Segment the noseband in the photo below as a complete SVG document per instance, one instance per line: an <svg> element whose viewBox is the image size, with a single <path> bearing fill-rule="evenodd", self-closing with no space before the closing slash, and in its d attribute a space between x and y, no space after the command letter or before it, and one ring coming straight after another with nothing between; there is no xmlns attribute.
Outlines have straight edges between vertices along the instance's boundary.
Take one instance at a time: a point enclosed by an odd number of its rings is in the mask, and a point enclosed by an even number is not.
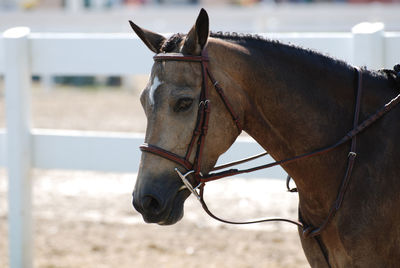
<svg viewBox="0 0 400 268"><path fill-rule="evenodd" d="M362 88L362 73L356 66L355 71L357 79L357 93L353 124L353 128L337 142L329 146L307 153L299 155L267 164L241 170L233 169L206 174L201 174L203 151L209 123L209 116L211 109L211 103L209 99L209 79L230 114L240 134L242 128L239 119L218 83L211 74L208 67L209 59L206 49L203 49L200 56L185 55L177 53L161 53L154 56L154 61L173 61L196 62L201 64L202 76L202 84L196 125L190 142L184 157L151 144L143 144L140 148L142 151L154 154L172 161L185 168L187 171L182 173L177 167L175 170L183 182L183 186L179 190L186 189L186 188L194 194L201 203L205 211L213 218L222 222L232 224L245 224L275 221L280 221L292 223L300 227L303 231L303 237L316 237L324 230L341 206L345 193L350 181L354 161L357 155L356 150L356 136L361 132L388 112L400 102L400 94L398 95L366 119L360 124L358 124L359 118ZM335 201L332 205L327 217L319 227L314 227L304 223L300 216L300 222L279 218L267 219L245 222L234 222L221 219L210 212L203 198L205 183L211 181L226 177L255 171L275 166L289 163L328 152L351 140L351 147L348 155L347 168ZM267 154L266 152L255 156L213 168L211 172L229 167L258 158ZM196 146L196 152L193 163L189 162L193 150ZM187 179L190 174L193 181L192 183Z"/></svg>

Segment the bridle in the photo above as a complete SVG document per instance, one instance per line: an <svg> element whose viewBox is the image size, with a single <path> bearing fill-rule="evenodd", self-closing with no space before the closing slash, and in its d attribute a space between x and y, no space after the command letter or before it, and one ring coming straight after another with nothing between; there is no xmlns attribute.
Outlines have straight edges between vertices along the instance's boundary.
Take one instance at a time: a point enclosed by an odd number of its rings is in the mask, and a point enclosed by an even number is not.
<svg viewBox="0 0 400 268"><path fill-rule="evenodd" d="M173 61L196 62L201 64L202 76L202 85L200 95L197 119L194 131L190 142L184 157L151 144L144 144L139 147L142 151L154 154L172 161L185 168L187 171L182 173L177 167L175 170L183 182L183 185L180 190L187 189L196 196L202 205L203 209L213 218L222 222L232 224L247 224L264 222L279 221L288 222L299 226L303 231L303 237L316 237L324 230L340 208L350 181L351 174L356 156L356 137L358 134L380 118L394 107L400 102L400 94L398 95L358 125L362 90L362 73L360 69L355 66L355 71L357 79L357 93L353 124L353 128L337 142L329 146L307 153L299 155L267 164L241 170L233 169L206 174L201 174L201 169L203 157L203 151L207 134L211 107L209 96L210 92L208 78L230 114L240 134L242 128L238 116L218 83L214 78L209 70L209 57L205 47L199 56L185 55L178 53L162 53L154 55L154 61ZM235 222L222 219L214 215L208 208L204 200L204 186L208 182L226 177L255 171L275 166L289 163L328 152L351 140L351 147L348 155L347 168L336 198L329 211L328 215L319 227L315 227L305 223L300 214L299 221L278 218L266 219L244 222ZM212 168L211 172L229 167L253 160L267 154L267 152L255 156ZM196 147L195 157L193 163L189 160L193 151L194 147ZM187 177L191 174L192 183Z"/></svg>
<svg viewBox="0 0 400 268"><path fill-rule="evenodd" d="M219 86L217 81L212 76L208 69L208 65L209 59L207 54L207 50L203 50L201 56L197 56L185 55L177 53L161 53L154 56L154 61L175 61L196 62L201 63L202 78L202 83L198 107L198 113L196 123L191 140L187 149L185 156L183 157L154 145L148 144L142 144L139 148L143 151L152 153L168 159L178 164L186 169L187 171L183 176L178 169L175 169L178 174L183 178L184 185L197 196L196 192L186 178L191 173L195 181L199 185L203 176L201 173L201 169L203 157L203 151L205 143L205 139L207 135L211 105L209 98L210 91L207 78L210 79L230 114L238 129L239 133L242 131L242 127L239 121L239 118L234 111L230 103ZM194 147L196 147L195 157L192 164L190 160Z"/></svg>

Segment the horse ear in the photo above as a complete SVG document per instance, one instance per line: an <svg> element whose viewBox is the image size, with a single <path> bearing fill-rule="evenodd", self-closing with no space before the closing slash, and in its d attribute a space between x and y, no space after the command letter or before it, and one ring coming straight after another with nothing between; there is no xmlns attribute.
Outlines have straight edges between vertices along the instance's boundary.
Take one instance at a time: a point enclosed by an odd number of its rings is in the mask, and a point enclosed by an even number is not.
<svg viewBox="0 0 400 268"><path fill-rule="evenodd" d="M161 35L145 29L143 29L138 26L131 21L129 21L130 24L132 28L138 36L145 44L149 49L156 53L160 53L161 52L161 48L166 38Z"/></svg>
<svg viewBox="0 0 400 268"><path fill-rule="evenodd" d="M208 39L209 33L209 18L207 12L202 8L199 14L195 24L191 29L187 35L182 49L182 53L185 54L196 55L200 55L202 50L206 44Z"/></svg>

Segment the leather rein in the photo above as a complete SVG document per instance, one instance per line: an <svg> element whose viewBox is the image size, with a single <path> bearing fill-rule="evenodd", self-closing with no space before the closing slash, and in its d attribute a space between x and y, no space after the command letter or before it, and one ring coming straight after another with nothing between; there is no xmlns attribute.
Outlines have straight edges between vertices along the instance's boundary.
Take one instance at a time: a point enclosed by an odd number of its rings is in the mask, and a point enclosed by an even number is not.
<svg viewBox="0 0 400 268"><path fill-rule="evenodd" d="M230 114L240 134L242 128L238 116L221 88L210 72L208 67L209 59L207 50L203 49L200 56L185 55L178 53L162 53L154 55L154 61L173 61L196 62L201 64L202 76L202 86L200 95L198 112L196 125L190 142L184 157L183 157L154 145L145 143L140 146L140 150L160 156L169 160L185 168L186 172L182 173L177 167L175 170L183 182L183 186L179 190L187 189L197 197L206 213L213 218L219 221L230 224L248 224L266 222L278 221L291 223L296 225L302 229L304 237L316 237L324 230L340 208L350 181L351 174L356 156L356 136L361 132L388 112L400 102L400 94L393 99L358 125L362 90L362 73L356 66L355 71L357 78L357 93L353 124L353 128L337 142L329 146L318 149L314 151L266 164L242 170L234 169L211 173L202 175L201 170L203 153L208 127L211 104L209 98L210 90L208 80L209 79ZM298 221L280 218L273 218L242 222L235 222L222 219L214 215L208 208L203 198L205 185L208 182L226 177L255 171L279 165L285 164L326 153L349 141L351 140L351 147L348 155L347 168L336 198L329 211L328 215L319 227L315 227L304 223L301 217L301 213ZM259 158L267 154L267 151L255 156L215 167L210 172L223 169ZM193 152L194 147L196 147L195 156L192 164L189 160ZM186 177L191 176L192 182ZM288 176L287 187L289 182L290 177Z"/></svg>

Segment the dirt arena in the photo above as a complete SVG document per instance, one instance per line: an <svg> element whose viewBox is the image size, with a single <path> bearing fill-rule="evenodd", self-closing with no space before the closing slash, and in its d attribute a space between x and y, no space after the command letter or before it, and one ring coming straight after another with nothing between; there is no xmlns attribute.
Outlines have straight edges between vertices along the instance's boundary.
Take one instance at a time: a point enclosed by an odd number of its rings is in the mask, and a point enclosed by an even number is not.
<svg viewBox="0 0 400 268"><path fill-rule="evenodd" d="M34 266L46 268L55 267L174 267L231 267L308 267L295 227L287 224L278 223L239 227L217 223L205 214L195 198L190 197L186 203L184 218L178 224L167 227L145 224L138 213L133 210L131 203L131 193L135 180L136 174L122 174L81 171L33 170L32 175L34 188L33 213L35 223L34 230ZM127 90L116 88L100 88L94 87L83 90L66 87L58 87L48 93L35 85L32 95L32 127L43 128L135 132L145 130L145 119L138 100L139 90ZM210 208L221 217L238 220L266 216L279 216L295 219L297 212L297 196L286 192L283 179L248 179L236 178L221 181L210 184L207 189L207 197ZM7 212L7 182L5 170L0 168L0 237L0 267L8 267ZM5 122L4 109L4 90L0 84L0 128L4 127Z"/></svg>

